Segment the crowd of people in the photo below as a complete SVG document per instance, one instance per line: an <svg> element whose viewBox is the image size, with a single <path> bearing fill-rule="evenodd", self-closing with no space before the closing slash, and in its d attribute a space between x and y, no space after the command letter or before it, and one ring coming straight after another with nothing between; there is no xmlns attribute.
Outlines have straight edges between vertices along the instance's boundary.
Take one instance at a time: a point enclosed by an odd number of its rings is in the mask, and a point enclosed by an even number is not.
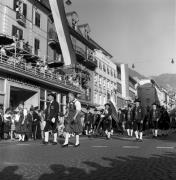
<svg viewBox="0 0 176 180"><path fill-rule="evenodd" d="M53 138L52 144L55 145L58 143L58 137L60 136L65 139L61 147L68 147L70 137L75 136L76 140L75 147L80 147L79 136L84 135L90 137L104 136L109 140L114 133L125 135L132 137L134 136L138 142L143 142L143 135L152 135L152 138L157 138L160 136L167 136L171 130L176 128L176 113L171 116L169 114L165 108L154 103L153 103L151 107L146 108L142 107L140 101L136 99L135 104L129 104L126 107L118 109L118 112L113 112L112 103L106 103L103 109L98 109L96 108L92 111L91 107L87 107L86 112L82 112L81 104L78 100L73 93L69 93L69 101L66 110L65 114L60 113L58 101L57 103L56 99L55 94L51 93L48 96L48 102L46 110L40 110L36 107L30 106L32 107L28 110L24 108L23 103L20 103L17 109L13 110L9 108L7 108L4 114L2 106L0 109L0 139L6 139L22 141L22 142L31 140L42 139L45 145L49 144L52 136ZM118 118L115 121L114 115Z"/></svg>

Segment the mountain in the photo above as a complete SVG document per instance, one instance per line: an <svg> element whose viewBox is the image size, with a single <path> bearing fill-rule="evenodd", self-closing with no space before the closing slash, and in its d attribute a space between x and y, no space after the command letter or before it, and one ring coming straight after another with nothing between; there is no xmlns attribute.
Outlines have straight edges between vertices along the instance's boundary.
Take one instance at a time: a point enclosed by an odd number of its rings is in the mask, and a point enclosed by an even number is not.
<svg viewBox="0 0 176 180"><path fill-rule="evenodd" d="M176 92L176 74L162 74L158 76L152 76L151 78L155 80L159 86L160 86L166 89L170 92Z"/></svg>
<svg viewBox="0 0 176 180"><path fill-rule="evenodd" d="M148 78L146 79L152 79L156 81L159 86L167 90L169 93L170 94L176 93L176 74L163 74L156 76L146 77L143 75L142 75L139 73L131 69L129 69L129 73L131 77L133 77L136 81L137 79L139 80Z"/></svg>
<svg viewBox="0 0 176 180"><path fill-rule="evenodd" d="M139 79L139 80L148 78L146 77L143 75L142 75L139 73L129 68L129 75L135 79L135 80Z"/></svg>

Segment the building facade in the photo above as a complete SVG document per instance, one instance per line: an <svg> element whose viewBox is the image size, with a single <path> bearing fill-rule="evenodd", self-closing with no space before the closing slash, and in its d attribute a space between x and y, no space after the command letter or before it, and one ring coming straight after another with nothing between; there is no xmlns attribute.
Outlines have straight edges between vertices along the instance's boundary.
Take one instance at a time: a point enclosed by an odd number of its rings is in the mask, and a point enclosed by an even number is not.
<svg viewBox="0 0 176 180"><path fill-rule="evenodd" d="M66 104L66 97L69 92L81 93L79 84L75 85L66 78L66 76L56 71L56 69L48 66L50 63L62 61L62 53L56 47L57 43L53 44L51 41L54 35L54 29L51 33L51 28L55 29L54 25L51 23L50 10L38 1L30 0L0 0L0 33L1 49L5 44L6 55L1 52L0 69L0 104L4 106L4 109L11 107L15 110L19 103L23 102L25 107L28 108L32 105L40 107L42 109L46 109L47 94L51 92L56 92L58 102L59 100L61 110L63 111ZM13 39L11 43L7 44L9 39Z"/></svg>

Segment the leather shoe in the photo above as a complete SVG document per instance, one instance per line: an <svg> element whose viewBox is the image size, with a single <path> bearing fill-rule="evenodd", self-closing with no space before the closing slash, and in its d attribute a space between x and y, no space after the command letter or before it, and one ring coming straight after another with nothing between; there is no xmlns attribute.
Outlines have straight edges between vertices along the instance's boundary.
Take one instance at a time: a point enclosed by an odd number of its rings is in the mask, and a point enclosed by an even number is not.
<svg viewBox="0 0 176 180"><path fill-rule="evenodd" d="M48 145L48 142L44 141L43 142L44 145Z"/></svg>
<svg viewBox="0 0 176 180"><path fill-rule="evenodd" d="M75 145L73 146L75 147L79 147L81 145L79 144Z"/></svg>
<svg viewBox="0 0 176 180"><path fill-rule="evenodd" d="M66 148L67 147L68 149L68 144L64 144L63 143L62 148Z"/></svg>
<svg viewBox="0 0 176 180"><path fill-rule="evenodd" d="M57 142L53 142L52 145L57 145Z"/></svg>

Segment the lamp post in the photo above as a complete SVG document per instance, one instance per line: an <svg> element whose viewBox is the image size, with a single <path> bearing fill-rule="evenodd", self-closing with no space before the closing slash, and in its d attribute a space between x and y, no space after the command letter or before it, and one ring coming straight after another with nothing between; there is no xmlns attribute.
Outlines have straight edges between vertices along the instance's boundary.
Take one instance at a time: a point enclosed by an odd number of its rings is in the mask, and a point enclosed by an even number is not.
<svg viewBox="0 0 176 180"><path fill-rule="evenodd" d="M174 59L172 57L171 63L174 64Z"/></svg>
<svg viewBox="0 0 176 180"><path fill-rule="evenodd" d="M72 4L71 0L68 0L65 2L68 6Z"/></svg>

